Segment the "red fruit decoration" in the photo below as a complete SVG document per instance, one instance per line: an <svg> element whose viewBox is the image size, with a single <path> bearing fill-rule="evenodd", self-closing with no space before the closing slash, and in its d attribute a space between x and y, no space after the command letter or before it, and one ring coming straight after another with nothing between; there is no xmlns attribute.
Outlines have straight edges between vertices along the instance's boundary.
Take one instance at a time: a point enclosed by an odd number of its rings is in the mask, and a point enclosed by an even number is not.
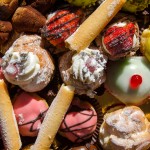
<svg viewBox="0 0 150 150"><path fill-rule="evenodd" d="M48 20L46 25L41 29L41 33L43 37L47 38L47 39L52 45L60 47L64 46L64 42L69 36L75 32L78 27L79 26L82 14L82 11L78 9L72 9L72 10L68 8L68 9L59 10L54 13L54 16L52 13L52 17Z"/></svg>
<svg viewBox="0 0 150 150"><path fill-rule="evenodd" d="M130 22L131 23L127 23L125 26L121 27L115 25L108 28L104 34L103 39L103 43L105 47L105 48L109 54L113 56L125 53L129 51L131 48L132 50L133 42L133 38L136 31L136 28L134 23Z"/></svg>
<svg viewBox="0 0 150 150"><path fill-rule="evenodd" d="M141 85L142 81L142 77L140 75L136 74L137 75L133 75L130 80L130 86L132 89L136 89Z"/></svg>

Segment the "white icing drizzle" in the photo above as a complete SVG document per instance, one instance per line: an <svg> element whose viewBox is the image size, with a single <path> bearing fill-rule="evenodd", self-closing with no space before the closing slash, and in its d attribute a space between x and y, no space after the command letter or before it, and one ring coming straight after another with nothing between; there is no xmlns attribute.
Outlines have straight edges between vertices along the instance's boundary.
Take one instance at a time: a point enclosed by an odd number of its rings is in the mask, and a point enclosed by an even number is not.
<svg viewBox="0 0 150 150"><path fill-rule="evenodd" d="M71 68L73 76L73 78L77 79L85 83L89 83L88 84L98 81L104 74L104 70L107 62L107 58L102 54L101 54L99 50L94 50L87 48L86 49L81 51L80 53L73 56L72 60L72 64Z"/></svg>
<svg viewBox="0 0 150 150"><path fill-rule="evenodd" d="M32 81L32 80L38 73L40 69L40 67L39 60L37 56L31 52L16 52L8 51L2 59L2 68L5 76L8 81L16 85L22 85L27 84Z"/></svg>

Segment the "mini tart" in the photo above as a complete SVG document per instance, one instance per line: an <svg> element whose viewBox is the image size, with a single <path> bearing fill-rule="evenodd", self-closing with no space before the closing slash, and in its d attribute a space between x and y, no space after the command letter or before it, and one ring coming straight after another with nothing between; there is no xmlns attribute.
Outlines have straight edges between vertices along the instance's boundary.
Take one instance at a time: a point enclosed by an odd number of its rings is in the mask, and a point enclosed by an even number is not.
<svg viewBox="0 0 150 150"><path fill-rule="evenodd" d="M18 85L24 90L28 92L34 92L42 90L45 86L46 87L51 80L53 76L54 70L55 69L52 57L50 55L42 46L42 40L40 36L36 35L22 35L17 39L9 49L2 59L2 67L5 78L11 83L17 85ZM9 65L9 55L16 53L16 51L19 56L26 54L25 55L29 54L34 55L34 59L30 59L34 62L35 58L39 61L37 61L40 67L38 71L35 76L31 76L31 80L27 81L23 78L20 80L18 76L20 75L17 72L15 75L15 70L16 72L21 68L19 68L21 65L15 68L16 64L12 62L11 61ZM11 69L6 68L10 65L12 65L14 66L9 68ZM9 71L9 70L13 72L12 74L11 73L12 72L6 72ZM10 73L13 76L10 77ZM32 62L30 65L31 65L32 68Z"/></svg>
<svg viewBox="0 0 150 150"><path fill-rule="evenodd" d="M100 41L101 44L100 45L106 54L108 55L109 59L116 59L129 55L134 55L139 48L139 28L135 18L132 16L126 16L124 17L124 14L119 14L115 19L116 21L112 23L104 29L103 34L98 37L96 41ZM117 20L118 17L119 19L122 15L123 18Z"/></svg>
<svg viewBox="0 0 150 150"><path fill-rule="evenodd" d="M106 79L105 86L108 91L118 99L124 103L127 104L139 105L145 102L145 100L150 94L150 86L149 82L150 70L150 63L145 57L141 56L135 56L131 57L125 58L115 61L111 61L108 63L106 75Z"/></svg>
<svg viewBox="0 0 150 150"><path fill-rule="evenodd" d="M94 94L94 90L98 88L105 80L105 66L107 62L107 57L97 50L95 50L87 48L76 55L74 51L70 51L61 56L60 60L59 61L59 68L62 79L66 85L73 85L75 88L75 92L80 95L85 94L91 97L93 97L95 93ZM101 68L101 70L95 76L95 72ZM85 73L89 73L86 75L88 76L84 75L84 68L86 69ZM91 78L92 75L92 80ZM84 56L85 54L85 58ZM87 54L87 58L86 56ZM98 58L98 62L97 60Z"/></svg>

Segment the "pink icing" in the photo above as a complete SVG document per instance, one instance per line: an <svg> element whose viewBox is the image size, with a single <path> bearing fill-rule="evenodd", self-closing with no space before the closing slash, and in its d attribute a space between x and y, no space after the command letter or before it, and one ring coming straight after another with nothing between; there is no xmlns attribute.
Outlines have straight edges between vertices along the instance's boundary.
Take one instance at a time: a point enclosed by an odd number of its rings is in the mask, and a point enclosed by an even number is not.
<svg viewBox="0 0 150 150"><path fill-rule="evenodd" d="M47 108L48 110L48 106L46 102L46 101L43 100L38 98L34 95L26 92L23 92L18 95L17 96L14 102L13 106L15 114L19 128L19 131L22 136L37 136L39 128L40 128L41 124L42 121L45 115L46 114L42 112L46 112ZM37 120L33 123L28 123L28 122L35 120L35 119ZM31 126L33 125L33 128L31 132ZM26 123L27 123L29 124L24 125L22 125ZM39 118L36 117L40 116L39 117Z"/></svg>
<svg viewBox="0 0 150 150"><path fill-rule="evenodd" d="M95 131L97 122L97 115L95 111L91 106L89 103L80 101L79 99L74 99L73 103L63 121L60 127L60 131L63 135L64 136L70 140L70 141L75 142L81 142L86 139L90 137L91 137L92 133Z"/></svg>

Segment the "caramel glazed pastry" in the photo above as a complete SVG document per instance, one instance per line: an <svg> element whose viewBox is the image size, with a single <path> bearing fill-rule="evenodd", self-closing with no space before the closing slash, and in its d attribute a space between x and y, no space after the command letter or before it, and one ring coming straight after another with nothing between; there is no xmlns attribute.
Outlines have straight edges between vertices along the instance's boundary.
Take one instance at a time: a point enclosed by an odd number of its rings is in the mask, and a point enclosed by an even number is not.
<svg viewBox="0 0 150 150"><path fill-rule="evenodd" d="M13 44L8 50L5 54L2 59L2 63L1 64L3 73L6 79L11 83L19 86L24 90L30 92L34 92L42 90L51 80L53 76L54 68L55 68L53 62L53 61L50 55L42 46L42 41L40 36L36 35L21 35Z"/></svg>

